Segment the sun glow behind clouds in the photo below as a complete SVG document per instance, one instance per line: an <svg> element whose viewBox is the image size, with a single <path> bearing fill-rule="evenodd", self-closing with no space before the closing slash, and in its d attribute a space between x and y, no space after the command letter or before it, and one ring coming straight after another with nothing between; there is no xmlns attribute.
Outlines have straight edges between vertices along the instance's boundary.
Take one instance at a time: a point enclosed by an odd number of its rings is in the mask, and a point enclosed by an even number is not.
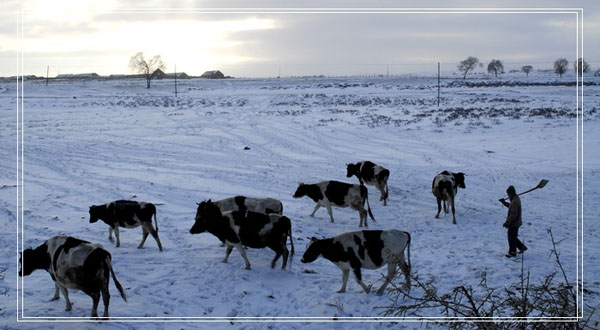
<svg viewBox="0 0 600 330"><path fill-rule="evenodd" d="M148 57L160 55L167 64L167 71L172 72L176 63L178 71L185 71L191 74L199 74L206 70L217 69L222 66L235 65L254 60L253 56L244 51L244 41L236 33L277 28L274 20L256 17L241 16L233 17L213 17L198 15L164 14L100 13L86 22L81 22L70 31L68 27L61 33L51 33L47 35L40 33L42 25L35 23L31 26L31 36L27 36L28 24L35 15L25 21L25 38L21 46L26 56L37 57L36 53L43 57L49 58L49 62L55 59L57 63L49 63L51 67L62 68L61 72L95 72L102 74L123 73L128 72L129 58L139 52L143 52ZM74 66L70 68L65 58L72 58ZM86 56L91 57L88 65L83 64ZM54 19L43 24L59 23ZM60 26L51 26L56 30L61 30ZM102 57L103 61L97 62L97 57Z"/></svg>

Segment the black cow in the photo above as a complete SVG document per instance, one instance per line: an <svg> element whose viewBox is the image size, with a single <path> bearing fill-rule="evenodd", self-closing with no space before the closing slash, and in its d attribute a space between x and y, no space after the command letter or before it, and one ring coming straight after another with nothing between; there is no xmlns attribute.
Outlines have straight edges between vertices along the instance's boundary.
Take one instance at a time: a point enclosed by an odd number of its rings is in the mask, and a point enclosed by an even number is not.
<svg viewBox="0 0 600 330"><path fill-rule="evenodd" d="M109 305L110 295L108 287L111 275L122 297L126 302L126 295L113 270L111 262L111 254L98 244L94 244L68 236L54 236L41 245L34 249L25 249L20 258L21 268L18 276L27 276L37 269L43 269L47 271L55 282L55 294L51 301L59 299L59 288L65 298L66 302L66 311L70 311L72 307L68 294L68 289L81 290L92 298L93 302L91 317L98 317L97 310L101 294L104 305L104 312L103 317L107 318Z"/></svg>
<svg viewBox="0 0 600 330"><path fill-rule="evenodd" d="M162 246L158 234L158 228L156 216L156 207L151 203L123 200L118 200L102 205L92 205L89 210L90 216L89 223L96 223L99 219L109 225L109 240L113 242L112 232L115 231L116 240L116 247L120 247L120 242L119 227L130 228L134 228L141 225L143 232L143 238L138 247L142 248L148 235L151 234L156 241L161 252ZM152 228L152 215L154 218L156 229Z"/></svg>
<svg viewBox="0 0 600 330"><path fill-rule="evenodd" d="M291 231L291 222L289 218L276 214L267 214L248 211L231 211L222 213L217 205L209 200L198 204L197 212L194 224L190 230L191 234L206 232L211 233L227 246L225 257L222 261L226 263L234 247L241 253L246 265L246 269L252 269L242 245L252 248L262 248L269 247L277 254L271 263L271 268L275 267L276 261L283 255L282 269L285 269L289 254L286 244L287 238L290 237L291 255L295 255Z"/></svg>
<svg viewBox="0 0 600 330"><path fill-rule="evenodd" d="M368 190L364 185L352 184L336 181L322 181L314 184L308 184L300 183L296 191L292 197L299 198L307 196L317 203L313 211L309 216L314 216L315 212L322 206L326 207L332 223L334 222L331 206L346 207L350 207L359 212L360 218L359 227L363 226L367 227L367 210L363 209L366 200L368 208L368 213L373 221L375 220L372 214L368 200Z"/></svg>
<svg viewBox="0 0 600 330"><path fill-rule="evenodd" d="M249 211L268 214L273 213L279 214L281 215L283 211L283 206L280 200L269 198L260 198L241 196L235 196L213 202L220 208L221 212L232 211Z"/></svg>
<svg viewBox="0 0 600 330"><path fill-rule="evenodd" d="M317 239L312 237L300 262L307 263L315 261L318 257L322 256L338 266L343 272L342 286L338 293L345 292L350 269L354 272L356 281L363 288L366 293L370 293L371 285L367 286L362 281L361 268L372 269L378 269L387 263L388 267L387 276L382 286L378 289L377 294L382 294L395 275L398 264L406 277L406 288L410 289L410 244L411 238L408 232L393 230L367 230L344 233L329 239ZM407 264L404 260L404 249L407 248Z"/></svg>
<svg viewBox="0 0 600 330"><path fill-rule="evenodd" d="M355 175L359 180L360 184L366 184L375 186L381 193L380 201L381 199L385 205L387 205L388 191L387 181L390 174L389 170L383 167L368 161L362 161L354 164L347 164L347 177L349 178Z"/></svg>
<svg viewBox="0 0 600 330"><path fill-rule="evenodd" d="M438 209L435 218L439 218L439 214L441 210L441 201L444 201L444 210L447 215L448 209L447 202L449 202L451 207L453 220L453 224L456 224L455 215L455 209L454 202L458 187L465 189L465 178L463 172L453 173L448 171L444 171L434 177L432 184L432 194L436 197Z"/></svg>

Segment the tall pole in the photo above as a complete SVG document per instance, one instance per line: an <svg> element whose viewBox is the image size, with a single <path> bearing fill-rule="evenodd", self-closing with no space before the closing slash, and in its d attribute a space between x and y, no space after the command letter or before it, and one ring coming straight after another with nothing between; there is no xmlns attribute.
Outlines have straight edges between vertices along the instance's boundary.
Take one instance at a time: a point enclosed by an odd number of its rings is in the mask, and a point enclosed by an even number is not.
<svg viewBox="0 0 600 330"><path fill-rule="evenodd" d="M48 86L48 82L49 72L49 64L47 67L47 75L46 82L46 86Z"/></svg>
<svg viewBox="0 0 600 330"><path fill-rule="evenodd" d="M440 101L440 62L438 62L438 96L437 103L439 109Z"/></svg>
<svg viewBox="0 0 600 330"><path fill-rule="evenodd" d="M177 98L177 78L176 63L175 66L175 95Z"/></svg>

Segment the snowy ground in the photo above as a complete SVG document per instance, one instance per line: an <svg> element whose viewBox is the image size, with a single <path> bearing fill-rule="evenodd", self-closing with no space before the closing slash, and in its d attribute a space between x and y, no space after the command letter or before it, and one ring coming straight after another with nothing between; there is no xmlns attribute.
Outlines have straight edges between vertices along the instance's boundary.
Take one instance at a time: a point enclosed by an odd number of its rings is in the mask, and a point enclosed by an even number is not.
<svg viewBox="0 0 600 330"><path fill-rule="evenodd" d="M357 211L333 208L335 223L331 224L324 208L311 219L312 200L291 198L299 182L310 183L328 179L355 182L345 177L345 163L369 159L390 169L390 198L385 208L379 201L379 192L370 187L370 204L377 222L369 222L369 229L402 229L412 233L411 258L413 269L423 279L434 278L439 290L446 291L460 284L475 285L478 274L487 272L489 285L500 289L518 283L521 264L504 258L507 249L506 230L501 226L507 212L497 200L512 183L520 192L533 187L543 178L551 180L544 189L522 196L524 224L519 234L529 248L525 256L525 268L535 281L556 270L547 229L552 227L568 277L574 281L577 276L577 130L575 114L576 88L568 81L551 78L488 80L443 80L441 106L437 108L437 80L424 78L356 79L309 78L261 80L179 81L179 97L174 99L172 81L155 81L148 91L142 81L119 80L95 81L26 82L24 109L24 186L22 231L25 248L38 245L55 234L66 234L102 244L113 254L113 266L128 295L128 304L121 300L113 284L110 311L114 321L126 317L181 321L191 317L326 317L378 317L391 300L385 295L364 294L352 277L345 295L335 293L341 285L341 270L322 258L311 264L299 263L310 236L325 237L359 229ZM270 269L271 249L247 251L253 270L247 271L237 250L233 252L228 264L221 263L225 250L211 234L190 235L197 201L218 199L239 194L282 199L285 215L291 218L296 252L291 270ZM17 286L16 83L0 83L0 122L2 139L0 169L0 314L7 327L63 328L65 323L16 323ZM596 252L600 250L597 216L600 212L600 198L597 186L600 173L600 94L596 85L584 87L584 269L585 303L600 306L600 266ZM158 203L159 234L165 249L161 254L151 237L142 251L137 249L142 229L121 230L121 248L108 242L108 228L104 223L88 224L88 206L120 199L131 199ZM92 299L80 292L72 292L73 311L64 312L64 300L49 302L55 288L45 271L38 271L22 281L23 316L53 320L64 317L81 317L70 321L87 321ZM466 189L459 191L457 199L457 225L451 224L451 214L434 220L436 205L431 190L431 179L442 170L466 172ZM365 282L380 286L385 269L362 272ZM166 323L112 323L117 328L164 328ZM237 323L241 328L263 328L263 323ZM374 328L398 328L397 323L369 324ZM69 323L73 327L96 328L98 323ZM307 324L281 323L275 327L301 328ZM329 325L343 329L348 323L336 322ZM203 324L177 324L180 328Z"/></svg>

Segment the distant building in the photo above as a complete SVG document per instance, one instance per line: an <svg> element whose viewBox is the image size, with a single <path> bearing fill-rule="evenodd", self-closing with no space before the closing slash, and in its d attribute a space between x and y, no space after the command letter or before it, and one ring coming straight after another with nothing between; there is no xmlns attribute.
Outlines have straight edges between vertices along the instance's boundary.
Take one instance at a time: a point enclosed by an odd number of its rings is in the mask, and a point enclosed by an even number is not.
<svg viewBox="0 0 600 330"><path fill-rule="evenodd" d="M6 79L13 80L21 79L26 80L36 79L40 79L34 75L24 75L22 76L12 76L8 78L4 78Z"/></svg>
<svg viewBox="0 0 600 330"><path fill-rule="evenodd" d="M152 73L151 78L154 79L161 79L166 78L166 74L160 69L157 69Z"/></svg>
<svg viewBox="0 0 600 330"><path fill-rule="evenodd" d="M79 79L94 78L98 78L99 76L98 74L94 73L83 73L81 74L60 74L55 77L55 78L60 79Z"/></svg>
<svg viewBox="0 0 600 330"><path fill-rule="evenodd" d="M221 79L225 78L225 77L222 72L218 71L220 70L215 70L213 71L207 71L201 75L201 78L214 79Z"/></svg>
<svg viewBox="0 0 600 330"><path fill-rule="evenodd" d="M152 78L159 79L174 79L176 75L177 79L190 79L190 78L185 72L171 73L164 73L162 70L158 69L153 72L152 77Z"/></svg>
<svg viewBox="0 0 600 330"><path fill-rule="evenodd" d="M184 72L180 72L176 73L166 73L167 77L172 79L176 77L175 76L179 79L190 79L190 77Z"/></svg>

